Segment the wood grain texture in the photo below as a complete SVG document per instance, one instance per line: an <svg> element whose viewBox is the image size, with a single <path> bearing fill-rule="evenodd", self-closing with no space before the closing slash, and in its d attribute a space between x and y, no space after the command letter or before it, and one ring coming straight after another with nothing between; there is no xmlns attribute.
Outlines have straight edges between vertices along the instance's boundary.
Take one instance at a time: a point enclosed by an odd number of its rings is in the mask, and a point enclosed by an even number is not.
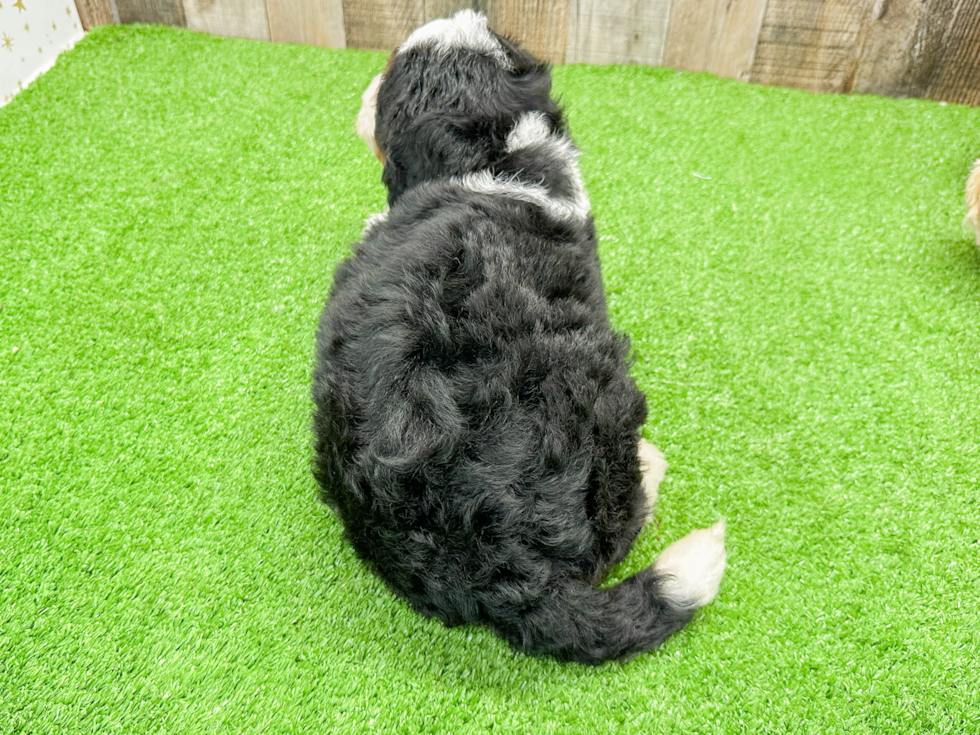
<svg viewBox="0 0 980 735"><path fill-rule="evenodd" d="M451 16L460 10L471 9L486 15L490 26L495 32L511 38L539 58L555 63L564 62L568 15L568 0L424 0L424 22Z"/></svg>
<svg viewBox="0 0 980 735"><path fill-rule="evenodd" d="M841 92L852 91L869 18L875 5L869 0L768 0L750 77L752 81L765 84L797 87L819 92Z"/></svg>
<svg viewBox="0 0 980 735"><path fill-rule="evenodd" d="M183 0L184 11L188 28L215 35L266 40L271 40L269 24L265 0Z"/></svg>
<svg viewBox="0 0 980 735"><path fill-rule="evenodd" d="M343 19L347 45L354 48L371 49L390 51L394 49L406 39L413 30L425 22L425 0L343 0Z"/></svg>
<svg viewBox="0 0 980 735"><path fill-rule="evenodd" d="M339 48L346 48L345 20L344 9L341 0L266 0L269 29L271 40L275 42L285 42Z"/></svg>
<svg viewBox="0 0 980 735"><path fill-rule="evenodd" d="M562 63L565 59L569 16L568 12L569 0L499 0L495 2L477 3L486 7L475 8L486 13L491 27L497 32L510 38L540 59L553 63Z"/></svg>
<svg viewBox="0 0 980 735"><path fill-rule="evenodd" d="M393 50L421 24L469 8L486 14L493 30L509 36L541 58L554 63L637 63L700 71L772 85L793 86L819 92L860 92L902 97L921 97L980 106L980 0L75 0L84 29L114 22L163 23L220 35L329 46Z"/></svg>
<svg viewBox="0 0 980 735"><path fill-rule="evenodd" d="M99 25L113 24L115 20L109 0L75 0L75 5L84 30L88 30Z"/></svg>
<svg viewBox="0 0 980 735"><path fill-rule="evenodd" d="M925 97L976 105L980 103L980 0L877 0L872 13L855 80L854 91L900 97Z"/></svg>
<svg viewBox="0 0 980 735"><path fill-rule="evenodd" d="M670 67L694 71L707 71L722 76L740 79L749 79L767 4L767 0L673 0L663 64Z"/></svg>
<svg viewBox="0 0 980 735"><path fill-rule="evenodd" d="M566 63L627 63L660 65L663 60L668 28L671 0L569 0L568 27L565 59Z"/></svg>
<svg viewBox="0 0 980 735"><path fill-rule="evenodd" d="M460 10L467 9L471 9L486 13L480 6L486 7L487 2L478 2L475 0L424 0L423 5L424 23L441 18L446 18L451 16Z"/></svg>
<svg viewBox="0 0 980 735"><path fill-rule="evenodd" d="M944 40L945 51L943 63L939 65L927 92L928 98L972 105L980 105L980 0L960 0L957 4L951 20L949 30Z"/></svg>
<svg viewBox="0 0 980 735"><path fill-rule="evenodd" d="M867 34L861 53L854 86L854 91L902 97L924 97L945 53L944 39L952 17L955 0L877 0L868 22Z"/></svg>
<svg viewBox="0 0 980 735"><path fill-rule="evenodd" d="M183 27L187 26L182 1L180 0L115 0L120 23L152 23Z"/></svg>

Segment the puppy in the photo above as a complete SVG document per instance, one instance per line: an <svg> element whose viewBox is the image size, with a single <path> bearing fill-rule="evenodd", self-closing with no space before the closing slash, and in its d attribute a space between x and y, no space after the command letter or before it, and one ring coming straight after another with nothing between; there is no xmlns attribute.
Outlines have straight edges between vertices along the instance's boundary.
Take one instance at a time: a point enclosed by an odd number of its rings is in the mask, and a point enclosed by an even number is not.
<svg viewBox="0 0 980 735"><path fill-rule="evenodd" d="M659 452L639 437L646 415L645 398L628 374L628 340L614 331L607 319L593 221L563 114L551 96L549 67L490 30L484 16L467 10L417 29L398 50L367 90L356 127L382 162L390 209L370 219L351 258L339 265L318 330L314 380L314 469L325 501L336 511L357 554L419 613L453 624L485 624L520 651L592 664L630 657L657 646L715 597L725 565L723 521L688 535L665 550L656 563L612 588L596 589L608 569L625 557L651 509L665 465Z"/></svg>
<svg viewBox="0 0 980 735"><path fill-rule="evenodd" d="M971 227L976 231L976 244L980 247L980 158L973 165L972 171L968 177L966 185L966 199L967 213L964 224Z"/></svg>

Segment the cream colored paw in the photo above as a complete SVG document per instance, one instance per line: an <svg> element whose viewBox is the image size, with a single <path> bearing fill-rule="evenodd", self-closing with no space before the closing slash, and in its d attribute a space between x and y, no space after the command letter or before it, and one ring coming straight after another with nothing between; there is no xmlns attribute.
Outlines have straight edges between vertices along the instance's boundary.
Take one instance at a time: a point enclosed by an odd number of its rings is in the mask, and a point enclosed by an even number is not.
<svg viewBox="0 0 980 735"><path fill-rule="evenodd" d="M665 476L667 464L663 454L653 445L641 438L638 446L643 488L647 500L648 516L652 517L654 508L659 496L659 486Z"/></svg>
<svg viewBox="0 0 980 735"><path fill-rule="evenodd" d="M699 608L711 602L717 594L726 563L726 553L724 544L725 522L724 518L710 527L693 531L666 548L654 565L654 569L664 575L663 591L674 603L686 608Z"/></svg>

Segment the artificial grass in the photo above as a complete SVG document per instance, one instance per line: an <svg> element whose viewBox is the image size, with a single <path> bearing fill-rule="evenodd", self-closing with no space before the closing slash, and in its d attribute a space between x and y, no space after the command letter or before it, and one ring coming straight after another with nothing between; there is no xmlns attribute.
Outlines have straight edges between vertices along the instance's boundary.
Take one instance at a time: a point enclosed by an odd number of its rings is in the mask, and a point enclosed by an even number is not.
<svg viewBox="0 0 980 735"><path fill-rule="evenodd" d="M616 579L646 566L660 549L692 528L726 515L730 564L719 599L661 649L627 663L591 668L520 656L484 629L443 627L413 614L355 561L336 520L316 502L309 469L308 386L315 324L335 266L384 199L377 164L351 129L361 90L383 64L382 55L221 39L158 27L102 27L0 113L0 733L130 732L883 733L980 732L980 330L980 255L960 226L962 182L980 147L980 110L920 101L813 95L652 68L567 66L555 70L594 206L612 318L633 337L636 379L650 399L647 437L664 450L671 465L660 495L659 524L644 531Z"/></svg>

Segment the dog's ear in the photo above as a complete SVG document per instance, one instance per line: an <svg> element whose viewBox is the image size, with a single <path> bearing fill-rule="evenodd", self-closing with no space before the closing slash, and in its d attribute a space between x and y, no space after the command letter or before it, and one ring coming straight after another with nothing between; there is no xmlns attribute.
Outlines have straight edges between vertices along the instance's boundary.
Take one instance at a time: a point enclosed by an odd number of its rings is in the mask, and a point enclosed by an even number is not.
<svg viewBox="0 0 980 735"><path fill-rule="evenodd" d="M485 167L501 156L506 145L506 138L516 123L515 115L508 113L500 113L491 118L470 119L461 117L449 121L459 138L481 148L484 153L482 167Z"/></svg>
<svg viewBox="0 0 980 735"><path fill-rule="evenodd" d="M528 51L522 48L505 35L492 32L497 41L500 45L512 67L511 73L516 76L521 76L533 72L548 72L550 68L549 64L538 59Z"/></svg>
<svg viewBox="0 0 980 735"><path fill-rule="evenodd" d="M382 175L382 181L388 191L388 195L387 199L389 207L393 205L397 198L408 188L407 178L407 170L399 161L397 156L387 155L385 159Z"/></svg>
<svg viewBox="0 0 980 735"><path fill-rule="evenodd" d="M504 155L507 134L515 124L513 115L503 113L492 118L476 119L441 112L424 114L414 121L406 132L393 140L384 152L383 180L389 191L388 201L391 205L403 191L425 181L451 176L461 176L467 173L488 168Z"/></svg>

